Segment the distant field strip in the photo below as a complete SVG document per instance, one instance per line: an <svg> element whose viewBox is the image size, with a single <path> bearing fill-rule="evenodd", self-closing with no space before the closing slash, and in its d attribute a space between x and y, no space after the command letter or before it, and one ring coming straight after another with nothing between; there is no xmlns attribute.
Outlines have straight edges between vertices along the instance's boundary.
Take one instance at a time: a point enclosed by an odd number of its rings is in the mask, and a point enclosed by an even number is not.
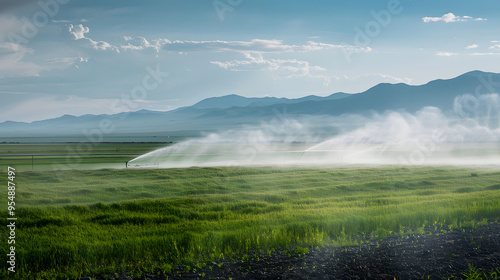
<svg viewBox="0 0 500 280"><path fill-rule="evenodd" d="M124 168L126 162L138 156L153 150L170 145L172 143L100 143L96 144L86 143L44 143L40 144L0 144L0 168L4 170L8 166L12 166L21 171L34 170L42 170L79 169L118 168Z"/></svg>
<svg viewBox="0 0 500 280"><path fill-rule="evenodd" d="M43 279L62 277L77 278L82 275L106 274L121 269L132 273L170 271L174 264L195 264L242 256L253 250L269 252L277 248L316 245L353 245L363 241L369 232L373 238L382 238L390 234L422 233L423 225L443 224L451 228L470 226L500 217L500 170L441 167L324 168L259 168L225 167L217 168L86 170L74 171L20 172L17 176L17 214L19 221L17 250L19 275L37 276ZM0 184L6 185L6 176L1 176ZM0 203L6 206L6 198L2 197Z"/></svg>
<svg viewBox="0 0 500 280"><path fill-rule="evenodd" d="M72 156L79 156L83 154L74 154L68 153L66 154L13 154L15 155L9 154L0 154L0 157L18 157L45 156L51 157ZM99 156L114 155L118 156L129 155L140 155L143 153L86 153L85 156Z"/></svg>

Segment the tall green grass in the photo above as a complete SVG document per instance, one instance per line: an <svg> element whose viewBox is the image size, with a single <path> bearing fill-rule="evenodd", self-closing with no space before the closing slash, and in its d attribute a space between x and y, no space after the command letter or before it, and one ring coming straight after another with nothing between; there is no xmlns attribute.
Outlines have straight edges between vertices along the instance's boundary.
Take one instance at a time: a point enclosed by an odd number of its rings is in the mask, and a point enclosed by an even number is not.
<svg viewBox="0 0 500 280"><path fill-rule="evenodd" d="M171 271L174 264L202 263L242 257L251 250L266 251L297 246L349 245L358 244L367 233L372 233L373 238L383 238L391 233L422 231L422 226L438 223L452 227L476 224L472 221L500 218L500 190L498 186L499 172L493 171L436 167L406 168L395 167L379 168L253 168L228 167L151 170L115 170L36 172L22 172L17 175L17 208L18 226L16 239L18 263L17 279L44 278L76 279L82 275L104 274L122 270L139 275L141 271L162 273ZM5 186L6 175L0 181ZM6 205L6 200L2 197L1 205Z"/></svg>

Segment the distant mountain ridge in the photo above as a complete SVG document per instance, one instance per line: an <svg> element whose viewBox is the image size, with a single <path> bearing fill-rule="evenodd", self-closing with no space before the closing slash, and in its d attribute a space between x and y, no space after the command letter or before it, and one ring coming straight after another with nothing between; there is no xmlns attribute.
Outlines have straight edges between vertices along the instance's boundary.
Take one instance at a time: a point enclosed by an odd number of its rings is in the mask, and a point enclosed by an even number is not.
<svg viewBox="0 0 500 280"><path fill-rule="evenodd" d="M299 103L305 101L337 100L340 99L345 98L350 96L350 94L339 92L340 93L335 93L325 97L315 96L317 95L311 95L295 99L268 97L254 98L256 97L249 98L241 96L234 94L218 97L213 97L205 99L191 106L191 107L201 109L209 109L213 108L220 109L224 109L234 107L245 107L250 106L252 107L265 106L277 104L284 104Z"/></svg>
<svg viewBox="0 0 500 280"><path fill-rule="evenodd" d="M245 125L258 124L264 121L269 121L270 117L276 114L276 110L285 111L288 117L308 115L331 115L336 116L344 114L364 114L372 112L383 112L387 110L404 110L410 112L414 112L426 106L433 106L445 111L453 109L454 97L465 94L475 94L478 88L484 87L481 93L486 93L487 85L482 85L486 81L500 81L500 74L477 71L472 71L451 79L444 80L440 79L431 81L423 85L412 86L403 83L393 84L381 83L361 93L355 94L337 93L324 97L311 95L296 99L268 97L256 98L249 98L235 95L207 98L193 105L170 111L154 111L142 110L134 112L109 115L91 115L77 116L65 115L57 118L27 123L7 121L0 124L0 136L55 135L82 134L82 131L98 128L101 120L106 118L113 122L114 129L113 133L151 133L168 131L233 129Z"/></svg>

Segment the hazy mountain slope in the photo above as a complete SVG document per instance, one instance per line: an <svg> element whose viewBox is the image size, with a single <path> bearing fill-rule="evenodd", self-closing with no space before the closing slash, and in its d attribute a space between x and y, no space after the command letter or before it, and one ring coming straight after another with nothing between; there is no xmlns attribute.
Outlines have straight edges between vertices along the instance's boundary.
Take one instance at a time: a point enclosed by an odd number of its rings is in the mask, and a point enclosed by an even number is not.
<svg viewBox="0 0 500 280"><path fill-rule="evenodd" d="M224 109L234 107L245 107L250 106L254 107L271 105L278 104L284 104L299 103L305 101L335 100L345 98L351 95L339 92L325 97L323 97L312 95L307 96L296 99L280 98L272 97L252 98L248 98L241 96L233 94L219 97L213 97L205 99L189 107L199 109Z"/></svg>
<svg viewBox="0 0 500 280"><path fill-rule="evenodd" d="M290 104L278 104L256 108L244 107L246 108L233 108L213 110L199 117L203 118L216 116L219 117L225 116L229 117L240 116L254 117L261 116L269 116L275 114L275 110L283 111L285 106L287 114L294 115L316 115L320 114L337 115L352 113L363 113L371 111L380 112L388 110L405 110L411 112L418 110L426 106L432 106L437 107L445 111L452 109L454 100L456 96L466 94L475 94L477 88L481 88L482 83L480 77L485 80L490 79L494 81L500 81L500 74L488 73L478 71L474 71L462 75L452 79L444 80L434 80L424 85L414 86L403 84L389 84L385 83L379 84L362 93L350 95L349 97L338 100L307 101ZM488 93L483 86L481 93Z"/></svg>
<svg viewBox="0 0 500 280"><path fill-rule="evenodd" d="M262 98L248 98L236 95L209 98L201 101L192 106L184 107L171 111L163 112L143 110L134 112L111 115L86 115L78 117L67 115L57 118L28 123L16 122L9 122L0 123L0 136L54 134L80 134L99 128L99 123L104 119L110 120L114 128L113 133L150 132L185 130L199 130L228 129L237 127L243 124L255 124L269 119L269 117L277 114L298 115L336 115L373 112L382 112L388 110L405 110L409 112L413 112L425 106L434 106L446 111L452 109L453 103L456 96L466 94L475 94L478 88L481 94L489 93L482 84L485 81L500 81L500 74L473 71L449 80L435 80L423 85L415 86L404 84L379 84L362 93L354 94L337 93L326 97L310 96L294 99L266 97Z"/></svg>

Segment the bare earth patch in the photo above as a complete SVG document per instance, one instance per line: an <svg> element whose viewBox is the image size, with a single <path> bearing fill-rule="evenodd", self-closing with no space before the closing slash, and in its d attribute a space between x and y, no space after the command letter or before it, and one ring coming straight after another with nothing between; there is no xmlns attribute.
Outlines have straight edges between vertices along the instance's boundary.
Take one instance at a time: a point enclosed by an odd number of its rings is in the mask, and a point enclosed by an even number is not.
<svg viewBox="0 0 500 280"><path fill-rule="evenodd" d="M278 250L270 255L251 255L244 261L211 263L201 270L187 272L183 269L176 267L177 272L166 275L143 275L142 279L174 279L446 279L451 276L460 276L469 270L469 264L481 270L490 271L500 266L500 224L494 222L490 224L473 228L463 228L444 233L438 228L430 227L426 228L426 234L418 234L407 236L392 236L382 240L370 241L359 246L343 247L308 248L308 253L299 254L293 251ZM118 279L133 279L123 275Z"/></svg>

